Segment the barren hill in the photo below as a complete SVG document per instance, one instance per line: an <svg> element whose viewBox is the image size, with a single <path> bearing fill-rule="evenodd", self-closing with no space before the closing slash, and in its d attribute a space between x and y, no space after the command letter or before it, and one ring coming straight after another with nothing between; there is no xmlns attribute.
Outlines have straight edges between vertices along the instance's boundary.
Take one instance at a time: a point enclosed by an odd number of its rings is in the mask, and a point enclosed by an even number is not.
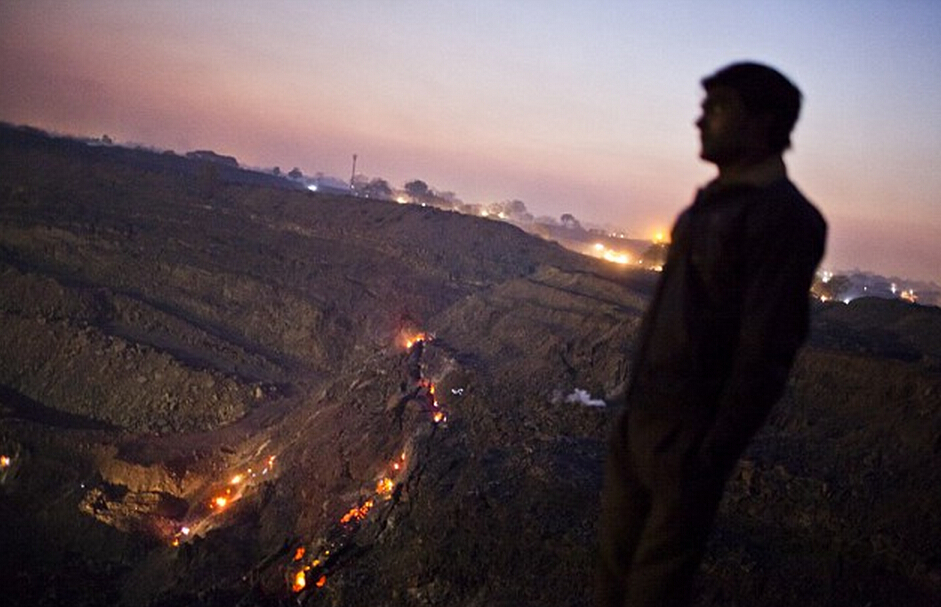
<svg viewBox="0 0 941 607"><path fill-rule="evenodd" d="M0 144L0 439L0 541L4 545L0 583L16 605L588 605L603 442L613 410L582 404L615 393L629 370L633 334L656 274L621 270L567 251L503 223L425 208L298 191L282 180L167 154L99 147L3 126ZM941 599L941 465L941 309L863 300L816 309L813 341L799 359L788 395L743 461L724 506L699 583L699 605L936 605Z"/></svg>

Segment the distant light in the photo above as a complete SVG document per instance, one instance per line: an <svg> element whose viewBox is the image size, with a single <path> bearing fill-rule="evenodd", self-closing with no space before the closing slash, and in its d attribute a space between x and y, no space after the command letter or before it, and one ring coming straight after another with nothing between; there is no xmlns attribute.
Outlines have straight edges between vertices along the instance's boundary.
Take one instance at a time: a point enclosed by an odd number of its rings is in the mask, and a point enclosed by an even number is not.
<svg viewBox="0 0 941 607"><path fill-rule="evenodd" d="M404 197L401 196L396 198L396 202L400 204L405 204L409 201Z"/></svg>
<svg viewBox="0 0 941 607"><path fill-rule="evenodd" d="M309 186L308 184L308 189L312 192L316 192L318 191L318 187L317 184L310 184Z"/></svg>
<svg viewBox="0 0 941 607"><path fill-rule="evenodd" d="M597 243L594 245L594 249L598 251L603 251L605 247L604 246L602 243Z"/></svg>

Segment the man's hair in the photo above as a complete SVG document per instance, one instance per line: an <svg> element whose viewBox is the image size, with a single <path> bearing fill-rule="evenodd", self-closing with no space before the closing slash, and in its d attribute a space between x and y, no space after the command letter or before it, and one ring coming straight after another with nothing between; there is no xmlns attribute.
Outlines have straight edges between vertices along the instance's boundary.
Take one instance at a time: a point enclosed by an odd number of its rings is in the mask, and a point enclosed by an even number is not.
<svg viewBox="0 0 941 607"><path fill-rule="evenodd" d="M732 64L703 79L702 86L706 91L719 86L731 88L738 93L747 112L754 115L767 115L771 117L769 132L769 145L777 152L782 152L791 146L790 134L799 116L802 98L801 92L788 78L769 66L750 62L741 62Z"/></svg>

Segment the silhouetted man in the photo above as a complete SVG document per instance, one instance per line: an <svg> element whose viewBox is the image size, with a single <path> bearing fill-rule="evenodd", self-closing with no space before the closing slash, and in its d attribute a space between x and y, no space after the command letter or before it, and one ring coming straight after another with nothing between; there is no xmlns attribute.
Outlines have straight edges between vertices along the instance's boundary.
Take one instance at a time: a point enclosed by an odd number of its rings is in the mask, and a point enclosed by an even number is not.
<svg viewBox="0 0 941 607"><path fill-rule="evenodd" d="M610 438L602 500L600 564L596 589L599 606L669 607L689 604L691 587L727 480L743 450L783 391L792 362L808 331L809 289L824 248L826 225L822 217L788 179L782 156L799 113L802 94L787 78L767 66L741 62L727 67L702 81L706 94L697 126L701 135L701 158L716 165L719 175L698 193L693 203L677 219L663 273L640 330L626 403Z"/></svg>

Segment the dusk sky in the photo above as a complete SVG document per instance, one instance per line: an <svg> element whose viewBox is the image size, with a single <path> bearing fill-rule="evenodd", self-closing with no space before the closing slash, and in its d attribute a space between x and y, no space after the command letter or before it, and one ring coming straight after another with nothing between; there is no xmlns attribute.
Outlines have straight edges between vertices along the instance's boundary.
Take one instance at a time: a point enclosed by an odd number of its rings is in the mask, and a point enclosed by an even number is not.
<svg viewBox="0 0 941 607"><path fill-rule="evenodd" d="M396 188L416 178L473 204L519 199L536 215L571 213L584 223L619 226L638 239L666 229L714 170L699 160L695 122L702 97L699 79L731 61L749 59L772 64L793 79L805 94L805 105L786 159L793 179L829 220L830 240L824 267L836 271L858 269L941 283L941 4L935 0L570 1L532 0L306 0L302 1L10 0L0 3L0 120L81 136L109 135L119 143L139 143L180 152L206 148L237 157L242 165L349 177L353 152L358 155L357 173L385 178Z"/></svg>

